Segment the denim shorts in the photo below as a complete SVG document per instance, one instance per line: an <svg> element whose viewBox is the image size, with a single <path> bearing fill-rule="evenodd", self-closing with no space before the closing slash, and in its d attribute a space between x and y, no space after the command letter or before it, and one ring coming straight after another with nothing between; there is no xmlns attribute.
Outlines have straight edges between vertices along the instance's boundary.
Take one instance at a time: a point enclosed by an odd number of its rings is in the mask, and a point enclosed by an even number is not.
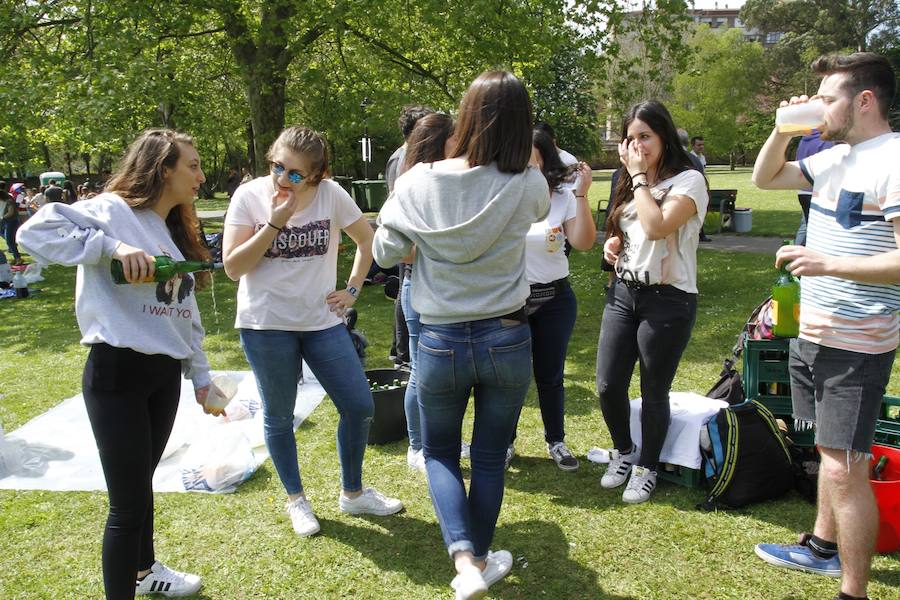
<svg viewBox="0 0 900 600"><path fill-rule="evenodd" d="M789 366L795 426L801 430L805 424L814 424L816 445L826 448L857 451L866 454L870 453L882 401L891 373L895 351L879 354L868 354L827 347L800 338L791 340Z"/></svg>

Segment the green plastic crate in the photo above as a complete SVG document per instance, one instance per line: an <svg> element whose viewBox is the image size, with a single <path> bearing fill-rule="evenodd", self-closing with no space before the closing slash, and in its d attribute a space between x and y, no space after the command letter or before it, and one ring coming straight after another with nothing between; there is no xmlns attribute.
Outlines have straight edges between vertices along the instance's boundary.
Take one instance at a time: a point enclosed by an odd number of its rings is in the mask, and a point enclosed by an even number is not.
<svg viewBox="0 0 900 600"><path fill-rule="evenodd" d="M895 397L885 396L882 403L880 418L877 422L874 440L875 444L896 448L900 448L900 398Z"/></svg>
<svg viewBox="0 0 900 600"><path fill-rule="evenodd" d="M769 396L790 396L790 380L788 366L789 345L790 341L787 337L767 340L745 340L743 351L743 371L742 376L745 393L748 399L756 399Z"/></svg>
<svg viewBox="0 0 900 600"><path fill-rule="evenodd" d="M693 488L698 488L703 486L703 478L701 470L685 467L678 465L667 465L675 469L670 471L663 466L657 472L659 478L683 486Z"/></svg>

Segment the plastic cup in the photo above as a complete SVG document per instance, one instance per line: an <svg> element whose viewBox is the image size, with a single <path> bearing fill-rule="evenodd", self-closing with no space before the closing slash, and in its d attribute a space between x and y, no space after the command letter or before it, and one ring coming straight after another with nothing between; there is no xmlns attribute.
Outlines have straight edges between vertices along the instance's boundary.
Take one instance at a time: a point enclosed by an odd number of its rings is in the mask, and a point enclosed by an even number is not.
<svg viewBox="0 0 900 600"><path fill-rule="evenodd" d="M776 110L775 124L778 132L785 133L808 134L814 129L821 127L824 123L825 106L821 100L814 100L804 103L794 104L781 107Z"/></svg>
<svg viewBox="0 0 900 600"><path fill-rule="evenodd" d="M232 378L226 375L219 375L212 379L212 386L206 400L205 405L208 409L224 410L236 394L238 387L238 382Z"/></svg>

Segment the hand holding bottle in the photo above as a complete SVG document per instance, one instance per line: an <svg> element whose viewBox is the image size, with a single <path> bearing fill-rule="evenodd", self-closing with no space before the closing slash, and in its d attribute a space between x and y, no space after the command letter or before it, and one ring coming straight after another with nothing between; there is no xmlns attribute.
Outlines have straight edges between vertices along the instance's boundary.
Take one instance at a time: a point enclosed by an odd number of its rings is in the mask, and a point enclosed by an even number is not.
<svg viewBox="0 0 900 600"><path fill-rule="evenodd" d="M226 415L225 409L211 406L207 406L207 401L211 396L218 397L224 397L225 393L216 388L215 384L211 383L199 388L195 388L195 398L197 403L201 405L205 414L209 414L215 416Z"/></svg>
<svg viewBox="0 0 900 600"><path fill-rule="evenodd" d="M153 275L155 271L155 258L142 250L124 243L120 241L117 245L112 254L112 258L122 263L122 269L125 279L129 283L134 283L150 279Z"/></svg>
<svg viewBox="0 0 900 600"><path fill-rule="evenodd" d="M790 245L784 245L777 251L775 266L779 269L784 262L790 263L788 269L792 275L799 277L804 276L814 276L827 275L829 267L828 257L819 253L810 250L804 246Z"/></svg>

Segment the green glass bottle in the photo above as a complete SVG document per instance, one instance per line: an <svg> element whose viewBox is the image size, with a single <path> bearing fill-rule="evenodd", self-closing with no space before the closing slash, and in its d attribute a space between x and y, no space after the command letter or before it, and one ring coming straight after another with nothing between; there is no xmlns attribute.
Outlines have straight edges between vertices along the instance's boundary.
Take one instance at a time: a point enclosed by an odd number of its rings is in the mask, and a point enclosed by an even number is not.
<svg viewBox="0 0 900 600"><path fill-rule="evenodd" d="M778 279L772 289L772 310L773 332L777 337L797 337L799 333L800 299L800 283L790 272L787 267L789 263L782 263ZM790 245L791 241L785 241L784 245Z"/></svg>
<svg viewBox="0 0 900 600"><path fill-rule="evenodd" d="M166 281L180 273L188 273L206 270L212 270L222 265L212 262L192 260L178 261L166 256L154 256L155 270L153 275L135 283L153 283ZM115 284L125 284L129 283L125 278L122 263L116 259L112 259L110 267L111 275Z"/></svg>

